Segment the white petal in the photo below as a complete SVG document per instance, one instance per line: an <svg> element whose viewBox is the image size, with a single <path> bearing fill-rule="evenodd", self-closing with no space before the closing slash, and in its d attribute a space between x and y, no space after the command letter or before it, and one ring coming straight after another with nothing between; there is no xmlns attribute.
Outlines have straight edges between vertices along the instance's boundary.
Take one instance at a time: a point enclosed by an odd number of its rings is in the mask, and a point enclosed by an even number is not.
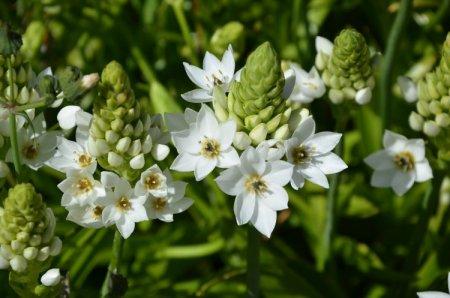
<svg viewBox="0 0 450 298"><path fill-rule="evenodd" d="M297 168L295 168L292 175L290 183L292 188L296 190L303 187L305 182L305 179L301 173Z"/></svg>
<svg viewBox="0 0 450 298"><path fill-rule="evenodd" d="M203 157L199 157L198 161L197 161L194 173L196 180L199 181L203 179L210 173L213 171L217 164L217 159L207 159Z"/></svg>
<svg viewBox="0 0 450 298"><path fill-rule="evenodd" d="M433 178L433 175L432 170L429 164L428 160L423 160L425 161L417 162L415 163L415 167L416 181L419 182L423 182Z"/></svg>
<svg viewBox="0 0 450 298"><path fill-rule="evenodd" d="M285 99L289 98L292 93L295 86L296 80L296 74L294 70L290 68L284 72L285 82L282 94L281 95L282 98Z"/></svg>
<svg viewBox="0 0 450 298"><path fill-rule="evenodd" d="M363 105L369 103L372 97L372 91L370 87L367 87L363 89L357 91L355 95L355 100L358 104Z"/></svg>
<svg viewBox="0 0 450 298"><path fill-rule="evenodd" d="M145 163L145 158L143 154L139 154L131 159L129 163L131 168L134 169L142 169L144 167Z"/></svg>
<svg viewBox="0 0 450 298"><path fill-rule="evenodd" d="M143 221L148 220L148 217L145 209L143 205L133 203L133 209L128 212L127 216L129 216L130 220L134 221L135 222L139 222Z"/></svg>
<svg viewBox="0 0 450 298"><path fill-rule="evenodd" d="M182 199L175 202L170 205L170 208L174 214L183 212L184 211L190 207L193 203L193 200L188 198L182 198Z"/></svg>
<svg viewBox="0 0 450 298"><path fill-rule="evenodd" d="M254 194L246 193L247 192L243 192L236 196L234 203L234 211L236 219L238 225L242 225L247 223L251 218L255 211L255 207L256 199Z"/></svg>
<svg viewBox="0 0 450 298"><path fill-rule="evenodd" d="M203 89L195 89L188 92L181 94L181 97L185 100L192 103L202 103L211 102L213 99L212 93L208 91Z"/></svg>
<svg viewBox="0 0 450 298"><path fill-rule="evenodd" d="M393 132L389 130L385 130L385 132L383 138L383 144L384 148L388 148L400 141L401 142L407 141L407 138L399 134Z"/></svg>
<svg viewBox="0 0 450 298"><path fill-rule="evenodd" d="M214 113L211 108L204 104L202 104L202 106L199 112L197 117L196 124L197 129L201 132L203 138L205 135L206 137L213 138L217 139L219 135L219 125Z"/></svg>
<svg viewBox="0 0 450 298"><path fill-rule="evenodd" d="M415 175L414 171L402 172L404 171L397 171L392 181L391 185L394 191L398 196L402 196L404 194L411 188L413 184L415 179Z"/></svg>
<svg viewBox="0 0 450 298"><path fill-rule="evenodd" d="M322 52L330 56L332 53L334 45L333 44L331 41L323 37L319 36L317 36L315 40L315 47L317 52Z"/></svg>
<svg viewBox="0 0 450 298"><path fill-rule="evenodd" d="M191 65L185 62L183 62L183 64L187 74L191 81L199 87L203 89L208 90L208 83L206 79L205 73L203 70L196 66Z"/></svg>
<svg viewBox="0 0 450 298"><path fill-rule="evenodd" d="M50 269L45 273L43 274L40 280L43 285L49 287L57 285L60 281L61 280L61 276L59 268L52 268L54 269Z"/></svg>
<svg viewBox="0 0 450 298"><path fill-rule="evenodd" d="M270 238L272 232L275 226L276 222L277 215L276 211L274 211L266 206L265 204L257 204L256 203L257 207L251 219L251 221L255 228L261 233L267 237Z"/></svg>
<svg viewBox="0 0 450 298"><path fill-rule="evenodd" d="M307 140L305 141L305 145L310 146L315 149L315 153L322 154L328 153L329 152L335 148L335 147L339 142L341 138L342 134L338 133L330 132L319 132L311 137Z"/></svg>
<svg viewBox="0 0 450 298"><path fill-rule="evenodd" d="M186 131L177 132L172 134L173 142L179 153L180 152L186 152L194 154L196 154L200 152L200 142L201 138L200 137L197 133L196 131L192 131L184 130Z"/></svg>
<svg viewBox="0 0 450 298"><path fill-rule="evenodd" d="M187 172L194 171L197 162L199 158L199 156L194 155L187 153L181 153L176 157L174 161L170 167L170 169L177 171L183 172Z"/></svg>
<svg viewBox="0 0 450 298"><path fill-rule="evenodd" d="M419 298L450 298L450 294L443 293L443 292L432 291L428 291L426 292L418 292L417 294Z"/></svg>
<svg viewBox="0 0 450 298"><path fill-rule="evenodd" d="M398 76L397 81L398 85L399 83L400 89L406 101L410 103L417 101L418 97L418 92L416 84L408 77L404 76Z"/></svg>
<svg viewBox="0 0 450 298"><path fill-rule="evenodd" d="M241 158L241 170L243 174L250 175L257 174L262 175L264 172L266 167L266 163L263 156L261 156L261 154L257 152L255 148L251 147L249 147L242 153Z"/></svg>
<svg viewBox="0 0 450 298"><path fill-rule="evenodd" d="M371 185L374 187L390 187L394 177L396 171L393 167L392 169L375 170L371 178Z"/></svg>
<svg viewBox="0 0 450 298"><path fill-rule="evenodd" d="M302 168L301 167L301 172L305 179L306 179L316 184L325 188L329 188L329 184L327 179L324 173L317 167L313 165L309 165L308 167Z"/></svg>
<svg viewBox="0 0 450 298"><path fill-rule="evenodd" d="M153 157L156 161L161 161L165 159L168 155L170 152L170 147L166 145L162 144L156 144L152 147L151 152L151 153Z"/></svg>
<svg viewBox="0 0 450 298"><path fill-rule="evenodd" d="M425 145L423 140L421 139L411 139L406 142L405 150L407 150L411 152L413 154L415 161L422 161L425 157Z"/></svg>
<svg viewBox="0 0 450 298"><path fill-rule="evenodd" d="M307 118L301 121L299 125L295 130L293 134L293 137L297 138L299 140L299 144L303 143L304 141L315 133L315 122L312 116L308 116Z"/></svg>
<svg viewBox="0 0 450 298"><path fill-rule="evenodd" d="M61 128L64 129L69 129L75 127L76 123L76 113L82 109L78 106L66 106L60 110L57 116L58 121Z"/></svg>
<svg viewBox="0 0 450 298"><path fill-rule="evenodd" d="M364 159L364 162L372 168L377 170L381 170L390 169L395 167L395 165L392 158L386 150L380 150L374 153L373 153Z"/></svg>
<svg viewBox="0 0 450 298"><path fill-rule="evenodd" d="M293 170L293 166L289 163L284 161L279 160L277 161L268 162L265 173L263 177L268 183L272 184L276 184L282 186L286 185L291 179Z"/></svg>
<svg viewBox="0 0 450 298"><path fill-rule="evenodd" d="M221 172L219 176L216 178L216 182L221 190L225 193L229 195L235 196L244 190L244 178L241 172L238 167L233 167Z"/></svg>
<svg viewBox="0 0 450 298"><path fill-rule="evenodd" d="M230 44L227 49L224 53L221 61L224 68L225 75L231 80L233 77L235 69L235 62L233 54L233 50L231 44Z"/></svg>
<svg viewBox="0 0 450 298"><path fill-rule="evenodd" d="M288 208L288 195L285 189L281 186L277 184L273 184L269 182L268 185L269 192L265 195L262 197L258 198L260 202L261 202L271 209L275 211L283 210Z"/></svg>
<svg viewBox="0 0 450 298"><path fill-rule="evenodd" d="M218 161L217 166L221 168L227 168L240 164L240 161L239 156L236 150L232 147L231 147L226 150L221 152L219 156L218 157Z"/></svg>
<svg viewBox="0 0 450 298"><path fill-rule="evenodd" d="M117 228L124 239L126 239L131 235L134 230L135 226L135 222L125 217L124 217L116 223Z"/></svg>
<svg viewBox="0 0 450 298"><path fill-rule="evenodd" d="M331 152L326 154L314 157L314 163L323 173L327 175L330 174L334 174L342 171L348 167L342 159L337 155Z"/></svg>
<svg viewBox="0 0 450 298"><path fill-rule="evenodd" d="M172 132L180 131L188 129L189 127L187 123L183 114L179 113L167 113L164 115L165 119L165 123L169 131Z"/></svg>
<svg viewBox="0 0 450 298"><path fill-rule="evenodd" d="M217 71L221 69L221 63L218 58L214 55L207 51L205 54L203 61L203 68L206 74L209 75L210 75L217 72Z"/></svg>
<svg viewBox="0 0 450 298"><path fill-rule="evenodd" d="M231 120L229 120L219 125L219 139L221 147L221 148L226 149L230 147L233 141L236 131L236 125L235 121Z"/></svg>

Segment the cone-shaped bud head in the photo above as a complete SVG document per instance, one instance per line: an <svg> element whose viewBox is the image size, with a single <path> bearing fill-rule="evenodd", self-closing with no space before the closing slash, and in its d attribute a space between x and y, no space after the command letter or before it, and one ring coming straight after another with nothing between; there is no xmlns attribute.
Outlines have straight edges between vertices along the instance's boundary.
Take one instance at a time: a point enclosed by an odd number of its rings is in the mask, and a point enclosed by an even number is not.
<svg viewBox="0 0 450 298"><path fill-rule="evenodd" d="M127 75L121 65L114 61L108 64L104 69L101 75L100 90L100 96L94 104L94 112L93 121L90 130L90 137L89 144L92 154L96 155L101 166L109 170L114 171L120 175L130 180L134 180L140 173L146 162L150 162L148 154L152 147L152 140L148 134L148 130L150 126L150 117L142 114L140 104L136 100Z"/></svg>
<svg viewBox="0 0 450 298"><path fill-rule="evenodd" d="M418 101L416 107L418 113L424 121L424 126L418 127L431 139L438 149L438 157L442 160L450 162L450 33L448 33L446 40L443 45L441 54L441 58L437 67L431 72L426 74L418 84ZM418 128L411 124L412 129L418 129ZM412 115L417 115L414 111Z"/></svg>
<svg viewBox="0 0 450 298"><path fill-rule="evenodd" d="M324 81L329 90L330 99L335 103L340 103L345 100L356 100L357 92L366 88L374 88L374 80L371 65L370 51L364 38L359 32L353 29L344 29L335 39L333 49L331 56L328 60L322 75Z"/></svg>
<svg viewBox="0 0 450 298"><path fill-rule="evenodd" d="M217 56L222 56L227 49L230 44L232 45L233 49L234 58L237 59L244 49L245 45L245 33L244 26L240 22L232 21L217 29L211 38L210 43L210 48L211 52Z"/></svg>

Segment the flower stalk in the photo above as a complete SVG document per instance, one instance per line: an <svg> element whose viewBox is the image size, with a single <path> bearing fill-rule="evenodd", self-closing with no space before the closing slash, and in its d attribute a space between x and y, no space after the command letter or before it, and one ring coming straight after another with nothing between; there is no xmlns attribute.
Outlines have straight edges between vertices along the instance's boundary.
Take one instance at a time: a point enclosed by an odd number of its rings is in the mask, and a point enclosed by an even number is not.
<svg viewBox="0 0 450 298"><path fill-rule="evenodd" d="M122 256L124 241L118 230L115 230L114 238L113 242L112 253L113 254L109 265L107 274L102 286L101 293L101 297L109 297L113 290L114 289L112 275L118 273L118 268L120 264Z"/></svg>
<svg viewBox="0 0 450 298"><path fill-rule="evenodd" d="M250 225L247 230L247 297L259 297L260 291L260 238L259 233L254 227Z"/></svg>

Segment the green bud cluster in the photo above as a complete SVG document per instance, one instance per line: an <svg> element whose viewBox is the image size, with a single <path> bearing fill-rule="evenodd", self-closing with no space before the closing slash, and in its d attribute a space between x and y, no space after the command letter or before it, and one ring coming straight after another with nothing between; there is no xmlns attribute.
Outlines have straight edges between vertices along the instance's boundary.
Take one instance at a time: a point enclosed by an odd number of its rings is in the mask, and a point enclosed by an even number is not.
<svg viewBox="0 0 450 298"><path fill-rule="evenodd" d="M39 100L40 96L36 90L30 86L30 82L34 81L35 75L29 64L23 61L23 57L19 54L15 54L8 56L4 56L0 55L0 99L4 102L15 105L22 105Z"/></svg>
<svg viewBox="0 0 450 298"><path fill-rule="evenodd" d="M439 150L438 154L441 159L450 161L450 33L448 33L442 49L442 55L438 66L432 71L426 74L424 78L419 81L418 86L418 99L416 107L417 112L412 112L409 119L410 126L415 130L422 131L428 136L432 138Z"/></svg>
<svg viewBox="0 0 450 298"><path fill-rule="evenodd" d="M216 115L219 120L224 121L231 118L236 121L238 130L237 141L235 138L235 146L240 149L244 148L251 144L256 145L267 139L275 139L282 140L288 138L296 127L301 119L301 110L299 106L287 102L282 96L283 89L285 82L284 76L279 58L269 42L265 42L256 49L249 55L239 81L233 82L227 98L218 88L215 91L213 104Z"/></svg>
<svg viewBox="0 0 450 298"><path fill-rule="evenodd" d="M152 148L152 139L148 132L151 125L151 121L150 116L141 111L141 107L139 103L136 99L128 77L121 65L117 62L113 61L108 64L104 69L101 75L100 90L100 96L94 104L94 114L92 124L90 130L89 147L91 152L96 155L101 166L104 168L115 172L129 180L133 180L138 177L145 164L151 161L149 154Z"/></svg>
<svg viewBox="0 0 450 298"><path fill-rule="evenodd" d="M59 254L61 247L61 242L59 238L54 236L55 219L53 213L50 208L47 208L40 195L35 192L34 187L30 184L20 184L9 190L8 196L4 202L4 208L0 210L0 256L2 259L3 267L8 267L7 261L11 269L17 272L26 272L28 265L34 262L44 262L51 256Z"/></svg>
<svg viewBox="0 0 450 298"><path fill-rule="evenodd" d="M210 51L215 55L221 57L227 49L230 44L232 45L233 49L234 58L237 59L241 55L244 50L245 44L245 34L244 27L241 23L236 21L232 21L217 29L211 38L210 43Z"/></svg>
<svg viewBox="0 0 450 298"><path fill-rule="evenodd" d="M319 52L316 58L316 66L319 71L325 84L329 89L328 93L330 100L334 103L339 104L346 100L355 100L359 103L366 103L369 99L359 101L357 94L361 90L368 88L373 89L375 82L371 65L371 61L369 49L363 36L357 31L353 29L345 29L335 38L332 52L330 56L323 52Z"/></svg>

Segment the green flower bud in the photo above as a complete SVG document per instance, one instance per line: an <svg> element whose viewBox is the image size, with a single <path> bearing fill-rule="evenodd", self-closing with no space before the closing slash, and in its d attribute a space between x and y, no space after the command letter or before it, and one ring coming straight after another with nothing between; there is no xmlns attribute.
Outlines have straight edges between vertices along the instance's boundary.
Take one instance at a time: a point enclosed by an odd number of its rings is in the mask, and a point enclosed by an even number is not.
<svg viewBox="0 0 450 298"><path fill-rule="evenodd" d="M245 32L244 27L241 23L234 21L228 23L216 30L211 38L210 43L210 49L213 54L217 56L222 56L227 49L230 44L231 44L233 48L234 58L237 59L244 50L245 42Z"/></svg>
<svg viewBox="0 0 450 298"><path fill-rule="evenodd" d="M345 29L335 38L333 49L330 57L325 58L323 53L319 53L315 63L323 67L318 67L322 72L322 78L326 86L330 88L329 93L329 97L332 102L336 104L340 104L346 100L354 100L360 104L364 104L370 101L371 95L370 89L374 88L374 80L369 49L363 36L357 31L353 29ZM363 100L361 98L361 92L357 92L366 89Z"/></svg>
<svg viewBox="0 0 450 298"><path fill-rule="evenodd" d="M0 213L0 256L9 262L11 269L9 280L12 288L22 297L32 297L41 296L38 292L41 293L39 281L39 277L40 273L46 270L50 264L49 253L45 254L55 242L60 244L60 240L54 236L55 219L52 211L44 203L41 195L36 193L34 187L30 184L20 184L9 190L8 196L4 201L4 207ZM49 287L46 291L42 292L43 297L55 297L60 285L53 288Z"/></svg>
<svg viewBox="0 0 450 298"><path fill-rule="evenodd" d="M93 121L90 130L90 135L89 146L98 157L98 161L102 167L115 172L129 180L133 180L139 176L141 171L145 165L151 163L151 158L149 154L152 148L151 137L149 141L148 129L151 123L150 117L145 115L141 110L140 103L136 100L127 75L121 65L114 61L106 66L101 75L100 90L100 97L94 104L94 112Z"/></svg>

